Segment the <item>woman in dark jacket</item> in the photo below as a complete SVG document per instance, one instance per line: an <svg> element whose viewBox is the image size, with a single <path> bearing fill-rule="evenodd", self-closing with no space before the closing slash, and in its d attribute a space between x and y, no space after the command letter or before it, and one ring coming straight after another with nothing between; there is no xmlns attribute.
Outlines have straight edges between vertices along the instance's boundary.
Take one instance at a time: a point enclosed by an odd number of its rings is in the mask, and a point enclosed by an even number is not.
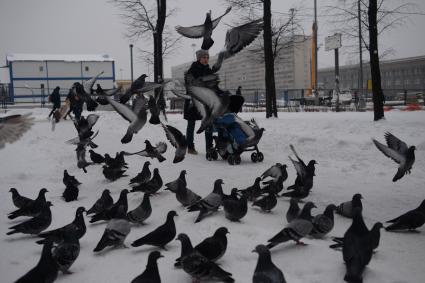
<svg viewBox="0 0 425 283"><path fill-rule="evenodd" d="M48 116L49 119L56 110L56 109L60 109L61 105L60 92L60 88L58 85L53 91L51 95L49 96L49 100L53 105L53 107L51 111Z"/></svg>

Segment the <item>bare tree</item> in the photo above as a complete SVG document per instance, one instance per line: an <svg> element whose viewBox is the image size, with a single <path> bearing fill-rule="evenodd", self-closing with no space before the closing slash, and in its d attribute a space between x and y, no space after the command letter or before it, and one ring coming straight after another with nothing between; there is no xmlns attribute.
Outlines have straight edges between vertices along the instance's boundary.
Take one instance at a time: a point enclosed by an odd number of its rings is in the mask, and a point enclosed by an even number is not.
<svg viewBox="0 0 425 283"><path fill-rule="evenodd" d="M163 57L174 48L178 41L179 40L170 36L171 33L167 31L164 33L165 22L166 18L172 14L175 10L172 10L167 13L166 6L166 0L108 0L124 12L120 15L123 17L128 28L126 35L129 38L137 40L141 38L144 39L149 39L152 35L153 43L153 52L148 51L145 49L141 49L141 52L146 55L145 62L153 63L154 69L154 82L161 82L163 79Z"/></svg>
<svg viewBox="0 0 425 283"><path fill-rule="evenodd" d="M264 51L265 73L266 99L266 118L273 117L271 116L277 117L276 92L275 84L273 51L272 28L271 0L224 0L236 9L248 11L252 16L254 9L262 8L263 12L263 37Z"/></svg>

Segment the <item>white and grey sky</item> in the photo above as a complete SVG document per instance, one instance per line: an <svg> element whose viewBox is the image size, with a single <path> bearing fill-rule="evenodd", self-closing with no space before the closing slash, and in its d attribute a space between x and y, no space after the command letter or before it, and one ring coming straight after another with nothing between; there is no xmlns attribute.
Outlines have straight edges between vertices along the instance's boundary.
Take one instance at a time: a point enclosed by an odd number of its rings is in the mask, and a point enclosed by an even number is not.
<svg viewBox="0 0 425 283"><path fill-rule="evenodd" d="M153 73L144 63L137 59L137 47L147 47L143 40L132 42L124 36L126 29L123 18L118 15L122 12L106 0L38 0L0 0L0 66L6 65L6 54L15 53L60 54L108 54L116 60L116 75L118 79L130 77L130 59L129 44L134 43L134 72L135 76L145 73ZM425 26L425 15L411 15L408 22L402 26L385 34L380 40L381 45L392 47L396 52L389 58L398 58L425 55L425 38L422 31ZM173 16L167 19L167 24L173 27L177 25L187 26L203 23L207 11L211 9L214 17L220 14L225 10L226 6L222 0L168 0L167 4L169 8L179 7L179 11ZM272 1L273 17L285 17L289 9L295 5L303 7L303 23L306 34L310 34L311 26L313 19L313 0L286 0ZM201 40L185 39L181 41L180 48L170 57L165 60L164 65L165 76L169 76L171 66L190 61L193 57L192 46L194 42L199 48ZM232 11L218 26L213 36L215 43L209 53L214 54L223 46L225 32L238 15ZM326 23L327 19L319 13L318 17L319 27L319 44L324 42L324 37L331 35L331 27ZM333 52L325 52L323 47L319 51L319 68L333 66ZM416 5L415 12L425 12L425 0L408 0ZM317 0L319 8L326 2L337 0ZM343 57L342 64L348 61L348 57Z"/></svg>

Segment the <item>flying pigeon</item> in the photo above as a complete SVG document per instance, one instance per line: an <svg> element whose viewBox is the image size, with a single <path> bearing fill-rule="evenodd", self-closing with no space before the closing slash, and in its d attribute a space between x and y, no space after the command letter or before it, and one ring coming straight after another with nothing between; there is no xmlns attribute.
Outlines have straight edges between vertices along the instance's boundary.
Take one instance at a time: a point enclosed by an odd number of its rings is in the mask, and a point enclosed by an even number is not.
<svg viewBox="0 0 425 283"><path fill-rule="evenodd" d="M13 193L12 194L12 199L13 203L17 208L21 208L29 205L35 201L36 200L33 200L24 196L20 195L16 188L10 188L9 192Z"/></svg>
<svg viewBox="0 0 425 283"><path fill-rule="evenodd" d="M271 255L269 250L266 246L262 245L257 245L255 249L251 252L257 252L259 255L256 267L254 272L253 279L253 283L261 283L265 282L274 283L286 283L286 281L282 271L273 263L271 259Z"/></svg>
<svg viewBox="0 0 425 283"><path fill-rule="evenodd" d="M297 172L297 176L294 185L289 186L286 190L293 190L298 191L300 196L306 194L305 197L309 194L310 191L313 186L313 178L315 175L315 164L318 163L314 160L310 160L307 166L299 156L295 150L294 146L291 143L290 147L297 159L297 161L288 156L292 162ZM291 196L294 197L296 196Z"/></svg>
<svg viewBox="0 0 425 283"><path fill-rule="evenodd" d="M223 193L222 187L223 181L222 179L217 179L214 183L214 187L212 192L204 198L200 200L187 208L189 212L195 211L199 211L198 217L195 221L195 224L199 222L207 215L217 211L220 206L222 205Z"/></svg>
<svg viewBox="0 0 425 283"><path fill-rule="evenodd" d="M223 205L225 213L225 217L231 221L240 221L247 213L248 208L246 196L242 195L239 199L238 197L237 188L233 188L231 192L231 196L228 198L223 199Z"/></svg>
<svg viewBox="0 0 425 283"><path fill-rule="evenodd" d="M357 193L358 194L354 194L351 201L344 202L337 206L336 210L335 212L340 215L348 218L352 218L354 209L358 208L361 212L363 207L362 204L361 199L363 198L361 194Z"/></svg>
<svg viewBox="0 0 425 283"><path fill-rule="evenodd" d="M145 193L154 194L162 187L163 183L161 176L160 176L158 168L153 169L153 175L151 179L147 182L133 187L131 191L132 192L140 191Z"/></svg>
<svg viewBox="0 0 425 283"><path fill-rule="evenodd" d="M186 27L176 26L175 28L178 33L186 37L191 38L198 38L203 37L203 42L201 48L204 50L209 50L214 43L211 37L213 31L219 23L222 17L229 13L232 7L228 7L223 15L213 20L211 18L211 10L206 14L206 18L204 24L196 26Z"/></svg>
<svg viewBox="0 0 425 283"><path fill-rule="evenodd" d="M133 94L138 93L138 89L140 89L144 86L147 75L145 74L143 74L135 80L130 86L130 88L126 90L125 94L120 97L120 101L118 101L122 104L125 104L130 99Z"/></svg>
<svg viewBox="0 0 425 283"><path fill-rule="evenodd" d="M310 233L311 236L315 238L322 238L332 230L334 226L334 210L336 209L336 205L331 204L326 207L324 212L315 216L312 221L313 225L313 229Z"/></svg>
<svg viewBox="0 0 425 283"><path fill-rule="evenodd" d="M227 248L227 238L226 236L229 232L226 227L219 227L212 236L205 239L200 243L193 248L196 250L209 260L214 262L220 259L224 254ZM174 265L176 267L181 267L181 257L178 257Z"/></svg>
<svg viewBox="0 0 425 283"><path fill-rule="evenodd" d="M143 224L144 221L151 215L152 211L152 209L150 201L150 195L149 193L145 193L142 200L141 204L134 209L128 212L127 214L127 218L130 222L138 224Z"/></svg>
<svg viewBox="0 0 425 283"><path fill-rule="evenodd" d="M21 216L35 216L39 214L40 212L44 207L46 203L45 193L48 192L46 188L42 188L39 192L38 196L37 197L34 201L30 202L26 205L8 214L8 218L10 219L14 219Z"/></svg>
<svg viewBox="0 0 425 283"><path fill-rule="evenodd" d="M144 245L150 245L162 248L162 249L166 250L165 246L171 241L173 240L176 235L176 228L174 218L178 214L174 211L169 211L167 215L166 222L151 232L133 242L131 245L134 247L138 247Z"/></svg>
<svg viewBox="0 0 425 283"><path fill-rule="evenodd" d="M159 162L164 162L162 161L166 160L161 154L165 152L167 148L167 144L163 142L159 142L156 146L157 147L153 147L149 140L145 140L146 145L145 149L138 152L132 153L125 152L124 155L138 155L153 158L151 159L157 158Z"/></svg>
<svg viewBox="0 0 425 283"><path fill-rule="evenodd" d="M237 191L239 192L247 197L247 200L252 202L253 201L261 195L261 185L260 187L261 178L259 177L257 177L254 182L254 184L245 189Z"/></svg>
<svg viewBox="0 0 425 283"><path fill-rule="evenodd" d="M12 231L10 231L5 234L9 235L17 233L30 234L38 234L47 228L51 223L52 217L50 209L50 206L52 206L51 202L47 202L43 204L39 214L28 220L19 224L13 226L8 229Z"/></svg>
<svg viewBox="0 0 425 283"><path fill-rule="evenodd" d="M91 91L88 86L90 84L92 86L100 74L95 77L89 80L88 79L89 83L84 83L82 84L78 82L75 82L72 86L71 90L74 95L81 97L82 101L86 103L87 109L89 111L95 111L98 105L96 101L92 99L90 95Z"/></svg>
<svg viewBox="0 0 425 283"><path fill-rule="evenodd" d="M387 146L386 146L374 139L372 139L377 148L386 156L392 159L399 164L398 170L392 181L395 182L403 177L405 174L410 173L415 160L415 156L414 152L416 148L415 146L410 146L408 147L406 143L398 138L392 134L386 131L385 136Z"/></svg>
<svg viewBox="0 0 425 283"><path fill-rule="evenodd" d="M291 198L290 201L290 205L286 214L286 217L287 223L291 223L290 222L298 217L300 213L300 208L298 204L298 200L294 198Z"/></svg>
<svg viewBox="0 0 425 283"><path fill-rule="evenodd" d="M100 213L109 208L113 205L113 200L111 196L110 195L110 191L107 189L105 189L102 193L101 197L100 197L86 213L87 215L92 214L96 214Z"/></svg>
<svg viewBox="0 0 425 283"><path fill-rule="evenodd" d="M175 155L173 162L174 163L178 163L182 161L185 157L188 145L187 143L186 136L181 133L178 129L169 125L165 125L161 123L162 126L165 132L167 138L174 148L176 148Z"/></svg>
<svg viewBox="0 0 425 283"><path fill-rule="evenodd" d="M0 150L4 147L6 143L13 143L22 137L22 135L30 129L34 123L34 118L30 117L32 113L27 113L29 114L19 115L20 114L15 115L11 115L3 117L0 117Z"/></svg>
<svg viewBox="0 0 425 283"><path fill-rule="evenodd" d="M92 163L100 164L105 162L105 160L104 156L95 152L91 149L89 151L90 155L90 159L94 162Z"/></svg>
<svg viewBox="0 0 425 283"><path fill-rule="evenodd" d="M75 261L79 255L80 251L80 246L79 239L74 232L70 231L64 234L61 242L57 246L53 248L52 253L52 258L57 264L62 273L67 274L72 273L68 271L71 266Z"/></svg>
<svg viewBox="0 0 425 283"><path fill-rule="evenodd" d="M234 282L234 280L231 276L233 275L226 271L221 268L216 264L208 259L195 249L193 247L189 238L186 234L182 233L178 235L177 240L181 241L182 248L181 255L181 265L184 271L190 275L191 277L199 282L202 279L215 279L224 282Z"/></svg>
<svg viewBox="0 0 425 283"><path fill-rule="evenodd" d="M422 226L425 222L425 200L423 200L419 207L416 208L405 213L398 217L388 221L387 222L392 224L385 228L388 231L412 230L413 230Z"/></svg>
<svg viewBox="0 0 425 283"><path fill-rule="evenodd" d="M150 180L151 176L151 172L149 168L149 165L152 164L148 161L146 161L143 166L142 171L136 175L137 176L131 179L129 184L132 185L139 185L143 183L145 183Z"/></svg>
<svg viewBox="0 0 425 283"><path fill-rule="evenodd" d="M132 280L131 283L161 283L160 275L159 273L157 261L159 258L163 257L159 251L153 251L149 254L148 259L148 260L145 271L144 272Z"/></svg>
<svg viewBox="0 0 425 283"><path fill-rule="evenodd" d="M186 170L182 170L179 175L179 176L176 180L169 182L165 184L165 190L168 190L174 193L176 193L179 185L181 184L184 187L188 186L187 185L186 178L185 180Z"/></svg>
<svg viewBox="0 0 425 283"><path fill-rule="evenodd" d="M88 139L90 139L94 134L93 130L92 132L92 127L95 125L99 118L99 115L95 114L89 114L86 119L84 116L81 116L79 120L74 120L74 125L78 133L78 136L81 142L82 141Z"/></svg>
<svg viewBox="0 0 425 283"><path fill-rule="evenodd" d="M58 271L59 267L56 262L52 257L52 253L53 243L52 241L46 241L43 247L40 259L36 266L29 271L23 276L14 283L26 283L41 282L50 283L55 281L58 275Z"/></svg>
<svg viewBox="0 0 425 283"><path fill-rule="evenodd" d="M65 235L71 233L75 235L79 239L85 235L86 231L86 227L83 215L82 213L86 211L84 207L78 207L76 211L74 220L70 223L62 227L52 230L43 232L37 235L38 237L45 238L36 242L40 244L44 243L47 238L52 241L56 243L63 241Z"/></svg>

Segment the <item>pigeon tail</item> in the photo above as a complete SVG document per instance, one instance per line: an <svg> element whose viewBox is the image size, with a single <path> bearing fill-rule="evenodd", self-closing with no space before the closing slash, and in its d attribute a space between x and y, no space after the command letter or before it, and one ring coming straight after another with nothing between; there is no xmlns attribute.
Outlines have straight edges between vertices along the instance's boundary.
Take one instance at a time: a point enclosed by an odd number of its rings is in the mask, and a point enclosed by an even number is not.
<svg viewBox="0 0 425 283"><path fill-rule="evenodd" d="M393 178L392 181L395 182L402 178L405 174L404 170L398 169L397 173L396 174Z"/></svg>
<svg viewBox="0 0 425 283"><path fill-rule="evenodd" d="M205 50L209 50L214 43L214 40L211 38L204 38L203 42L202 43L201 49Z"/></svg>
<svg viewBox="0 0 425 283"><path fill-rule="evenodd" d="M129 132L127 132L121 140L121 143L125 144L130 142L132 139L133 133Z"/></svg>

